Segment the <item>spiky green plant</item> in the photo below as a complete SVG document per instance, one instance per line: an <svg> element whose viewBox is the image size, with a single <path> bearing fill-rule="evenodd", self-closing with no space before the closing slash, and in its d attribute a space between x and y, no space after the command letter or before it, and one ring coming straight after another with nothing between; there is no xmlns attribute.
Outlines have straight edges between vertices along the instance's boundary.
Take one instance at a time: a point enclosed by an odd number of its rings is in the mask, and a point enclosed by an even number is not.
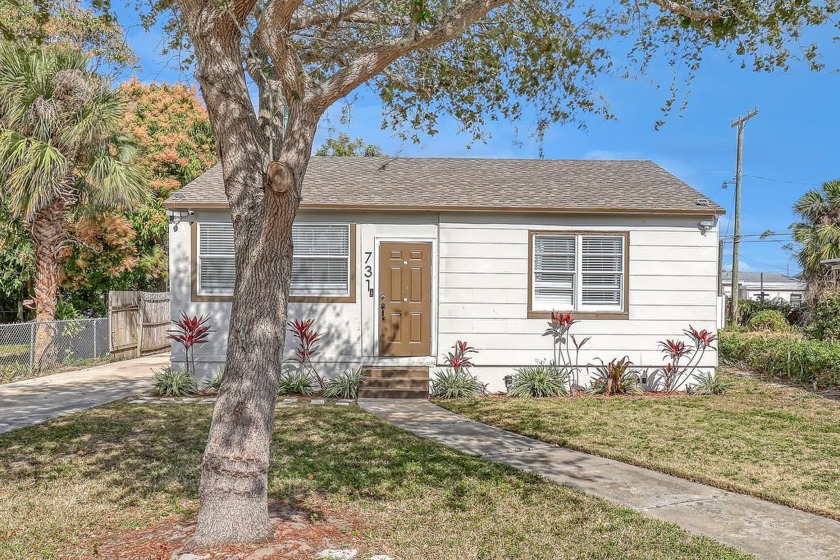
<svg viewBox="0 0 840 560"><path fill-rule="evenodd" d="M448 367L435 371L433 380L432 380L430 393L433 397L445 399L451 399L477 397L485 393L486 389L485 385L481 382L465 368L455 369Z"/></svg>
<svg viewBox="0 0 840 560"><path fill-rule="evenodd" d="M75 213L103 208L126 208L140 202L146 196L144 176L134 162L137 151L135 142L121 133L125 102L106 80L89 69L87 56L78 49L58 44L32 45L0 41L0 195L11 216L24 224L34 251L35 271L34 285L36 320L40 322L55 319L61 251L68 239L68 219ZM50 328L39 328L36 337L36 362L43 367L44 352L51 344L54 334Z"/></svg>
<svg viewBox="0 0 840 560"><path fill-rule="evenodd" d="M194 395L198 390L194 379L190 372L183 370L177 370L170 367L166 367L154 373L154 380L152 388L152 394L156 396L171 397L182 397Z"/></svg>
<svg viewBox="0 0 840 560"><path fill-rule="evenodd" d="M362 367L346 370L330 381L326 384L326 388L323 395L330 398L356 399L362 383L367 376L363 372Z"/></svg>
<svg viewBox="0 0 840 560"><path fill-rule="evenodd" d="M298 367L286 367L279 377L278 391L278 395L310 395L315 393L312 376L302 368Z"/></svg>
<svg viewBox="0 0 840 560"><path fill-rule="evenodd" d="M569 379L565 369L561 369L554 363L541 363L517 369L510 386L509 395L513 397L533 397L537 398L561 396L567 394Z"/></svg>
<svg viewBox="0 0 840 560"><path fill-rule="evenodd" d="M224 367L220 367L214 375L208 378L204 382L204 387L203 387L205 391L216 391L216 392L220 389L222 381L224 374Z"/></svg>
<svg viewBox="0 0 840 560"><path fill-rule="evenodd" d="M717 375L702 372L692 376L695 383L689 386L687 392L697 395L722 395L733 387L732 383L726 382Z"/></svg>

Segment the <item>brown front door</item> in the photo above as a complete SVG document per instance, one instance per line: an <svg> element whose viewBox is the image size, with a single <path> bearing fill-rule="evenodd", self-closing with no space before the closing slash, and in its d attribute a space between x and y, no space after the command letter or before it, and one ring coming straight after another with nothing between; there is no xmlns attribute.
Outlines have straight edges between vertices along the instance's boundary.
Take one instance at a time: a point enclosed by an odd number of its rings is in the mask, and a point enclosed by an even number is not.
<svg viewBox="0 0 840 560"><path fill-rule="evenodd" d="M378 317L380 322L379 335L380 356L428 356L431 352L431 263L432 243L424 243L382 242L380 246L379 275L379 300Z"/></svg>

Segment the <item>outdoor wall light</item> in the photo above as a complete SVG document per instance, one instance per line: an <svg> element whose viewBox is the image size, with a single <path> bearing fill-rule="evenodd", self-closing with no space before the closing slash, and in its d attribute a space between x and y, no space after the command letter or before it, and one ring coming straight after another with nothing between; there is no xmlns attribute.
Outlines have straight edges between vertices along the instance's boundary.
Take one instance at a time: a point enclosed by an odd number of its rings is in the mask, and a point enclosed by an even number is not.
<svg viewBox="0 0 840 560"><path fill-rule="evenodd" d="M173 224L173 231L178 231L178 226L182 221L191 222L194 215L194 211L188 210L190 211L169 211L167 212L170 224Z"/></svg>

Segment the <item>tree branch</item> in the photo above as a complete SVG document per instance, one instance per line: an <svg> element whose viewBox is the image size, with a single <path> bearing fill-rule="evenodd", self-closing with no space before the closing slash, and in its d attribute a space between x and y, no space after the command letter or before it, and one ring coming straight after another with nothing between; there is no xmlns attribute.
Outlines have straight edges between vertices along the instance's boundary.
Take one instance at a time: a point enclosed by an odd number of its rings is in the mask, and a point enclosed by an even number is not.
<svg viewBox="0 0 840 560"><path fill-rule="evenodd" d="M332 24L343 22L389 26L408 26L412 20L407 16L388 16L361 9L364 2L340 12L338 11L317 12L308 8L301 8L300 12L304 12L291 19L290 30L294 31L301 30L327 23Z"/></svg>
<svg viewBox="0 0 840 560"><path fill-rule="evenodd" d="M306 99L321 112L330 105L348 94L354 89L380 73L397 58L415 50L433 48L462 35L474 23L492 10L510 2L512 0L472 0L465 3L440 24L432 29L418 33L411 30L397 38L381 43L358 57L313 88Z"/></svg>
<svg viewBox="0 0 840 560"><path fill-rule="evenodd" d="M671 0L651 0L651 2L659 6L663 9L672 13L683 16L693 21L716 22L724 20L725 17L722 11L702 11L696 10L678 2Z"/></svg>

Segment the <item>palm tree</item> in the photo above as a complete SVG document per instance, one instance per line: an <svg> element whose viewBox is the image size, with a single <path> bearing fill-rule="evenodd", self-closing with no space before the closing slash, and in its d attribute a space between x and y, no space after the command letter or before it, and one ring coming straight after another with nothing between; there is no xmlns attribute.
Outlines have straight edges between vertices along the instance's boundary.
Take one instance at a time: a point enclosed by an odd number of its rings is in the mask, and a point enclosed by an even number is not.
<svg viewBox="0 0 840 560"><path fill-rule="evenodd" d="M799 245L796 249L797 258L803 271L804 278L808 283L809 297L818 296L824 287L827 273L826 266L819 264L821 260L840 258L840 179L823 183L820 189L809 190L801 196L794 206L794 212L802 220L791 225L794 241Z"/></svg>
<svg viewBox="0 0 840 560"><path fill-rule="evenodd" d="M123 208L131 206L145 198L144 177L133 163L137 148L130 139L119 134L125 103L108 82L88 69L87 56L76 48L56 45L26 46L0 43L0 195L12 215L24 224L33 247L35 264L34 301L37 322L51 321L55 318L62 248L68 240L67 225L73 216L101 208ZM54 336L53 329L41 324L36 337L35 356L40 366Z"/></svg>

